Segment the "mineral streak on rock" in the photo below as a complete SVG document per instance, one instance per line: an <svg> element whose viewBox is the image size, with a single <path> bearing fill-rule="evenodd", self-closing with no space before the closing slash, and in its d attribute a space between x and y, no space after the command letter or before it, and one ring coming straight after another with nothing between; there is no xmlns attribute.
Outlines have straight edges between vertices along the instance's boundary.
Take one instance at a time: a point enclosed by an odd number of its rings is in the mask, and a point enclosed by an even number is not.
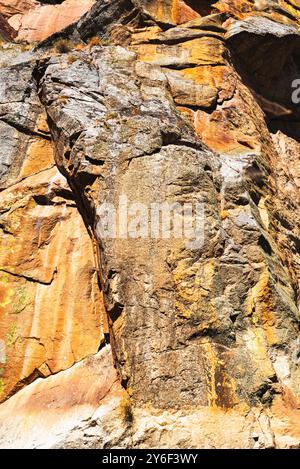
<svg viewBox="0 0 300 469"><path fill-rule="evenodd" d="M1 156L0 175L1 279L0 284L1 330L8 356L0 380L3 402L0 407L0 444L4 447L114 447L295 448L300 446L299 275L299 107L292 99L292 83L300 77L299 46L299 7L296 1L217 1L101 0L83 6L70 20L58 24L53 11L67 11L69 0L59 5L44 6L39 2L16 2L12 9L0 1L0 12L18 32L18 37L31 41L48 38L33 50L19 56L1 72L0 107ZM205 241L195 246L188 238L150 236L150 221L139 228L146 236L103 236L103 204L112 204L117 217L123 217L125 208L137 202L147 207L164 202L169 204L202 203ZM23 26L34 18L35 32L16 25L16 15L22 15ZM30 416L32 434L23 429L21 420ZM42 27L45 9L52 9L48 24ZM20 433L14 434L15 414L20 420Z"/></svg>

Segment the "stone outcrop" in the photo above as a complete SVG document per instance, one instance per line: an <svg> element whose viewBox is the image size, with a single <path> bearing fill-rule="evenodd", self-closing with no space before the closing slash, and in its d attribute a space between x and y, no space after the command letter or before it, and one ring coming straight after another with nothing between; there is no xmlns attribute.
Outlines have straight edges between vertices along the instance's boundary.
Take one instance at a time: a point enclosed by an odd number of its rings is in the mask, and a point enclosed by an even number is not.
<svg viewBox="0 0 300 469"><path fill-rule="evenodd" d="M90 238L79 213L72 193L65 179L56 169L53 154L53 149L45 113L37 97L32 76L34 62L1 70L0 117L1 151L0 182L1 186L0 217L1 237L0 272L1 310L0 329L1 338L5 344L6 360L1 366L1 400L10 395L39 376L46 376L67 368L88 355L96 353L103 339L102 297L99 291L95 257ZM83 320L86 326L82 331Z"/></svg>
<svg viewBox="0 0 300 469"><path fill-rule="evenodd" d="M2 0L0 3L0 14L7 18L9 24L16 33L18 41L36 42L42 40L66 27L72 23L77 21L80 17L90 9L96 0L71 0L47 2L48 1L22 0Z"/></svg>
<svg viewBox="0 0 300 469"><path fill-rule="evenodd" d="M0 3L0 11L2 15L6 18L9 18L13 16L18 14L22 15L32 9L37 8L40 4L38 1L34 0L1 0Z"/></svg>
<svg viewBox="0 0 300 469"><path fill-rule="evenodd" d="M1 333L5 340L7 359L1 383L4 402L0 407L0 440L2 447L124 447L297 448L300 444L299 236L299 107L292 97L294 80L300 77L298 5L281 1L252 2L236 0L205 1L99 0L78 22L19 57L1 71L0 120L1 144L1 184L0 205L3 253L1 257ZM171 204L199 204L204 238L194 240L194 232L175 238L150 232L149 212L144 225L135 212L162 202ZM113 218L106 222L103 206L113 207L116 221L127 215L131 229L106 236L104 228L112 230ZM22 421L30 417L32 436L22 429ZM20 433L15 436L13 416L18 414ZM199 214L192 212L188 222L196 224ZM50 33L46 27L40 34L42 39ZM40 420L50 422L41 429Z"/></svg>

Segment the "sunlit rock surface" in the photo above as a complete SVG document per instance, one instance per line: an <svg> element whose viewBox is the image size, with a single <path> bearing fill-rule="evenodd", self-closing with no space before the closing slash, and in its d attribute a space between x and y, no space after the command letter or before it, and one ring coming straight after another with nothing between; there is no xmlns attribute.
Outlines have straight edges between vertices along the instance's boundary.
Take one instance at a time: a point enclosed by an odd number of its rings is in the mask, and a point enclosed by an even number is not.
<svg viewBox="0 0 300 469"><path fill-rule="evenodd" d="M0 112L1 154L1 304L1 330L7 357L2 367L2 399L7 399L0 407L0 441L2 447L52 447L299 448L300 442L299 236L299 104L293 99L294 81L300 78L299 51L299 9L296 2L221 0L214 4L204 1L105 0L96 2L80 20L31 51L24 51L1 71ZM113 204L120 216L120 198L125 196L127 203L202 203L205 240L195 247L190 239L130 238L105 238L101 229L103 203ZM44 38L66 25L52 29L40 19L44 6L35 5L23 15L36 15L36 37L22 36L29 42ZM30 430L15 434L15 415L21 428L25 419ZM43 407L50 401L58 412L53 414ZM12 23L12 13L2 9L1 13ZM78 373L87 373L87 382L78 378ZM50 8L66 8L67 1ZM51 392L53 382L59 390Z"/></svg>
<svg viewBox="0 0 300 469"><path fill-rule="evenodd" d="M0 0L0 13L7 19L10 25L17 33L17 40L31 42L39 41L64 28L76 21L85 13L90 9L96 0L75 0L55 1L16 0Z"/></svg>
<svg viewBox="0 0 300 469"><path fill-rule="evenodd" d="M0 219L1 232L0 271L0 335L5 344L6 359L1 366L1 400L38 377L48 375L69 367L89 354L96 353L103 338L103 315L102 297L99 291L95 256L90 238L79 213L72 193L65 179L55 167L53 149L45 114L36 95L31 64L1 70L0 112L1 156L0 174L1 178Z"/></svg>

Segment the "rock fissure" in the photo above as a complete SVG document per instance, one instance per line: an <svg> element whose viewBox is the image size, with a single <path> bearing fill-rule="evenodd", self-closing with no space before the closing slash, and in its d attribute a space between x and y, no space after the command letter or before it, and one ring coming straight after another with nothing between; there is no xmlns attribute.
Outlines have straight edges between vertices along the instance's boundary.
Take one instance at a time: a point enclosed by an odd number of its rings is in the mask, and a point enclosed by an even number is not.
<svg viewBox="0 0 300 469"><path fill-rule="evenodd" d="M0 116L0 120L8 125L9 125L17 130L21 133L32 136L36 136L38 137L49 141L50 139L49 135L37 132L35 132L30 129L25 127L21 124L17 122L12 121L10 118L7 118Z"/></svg>

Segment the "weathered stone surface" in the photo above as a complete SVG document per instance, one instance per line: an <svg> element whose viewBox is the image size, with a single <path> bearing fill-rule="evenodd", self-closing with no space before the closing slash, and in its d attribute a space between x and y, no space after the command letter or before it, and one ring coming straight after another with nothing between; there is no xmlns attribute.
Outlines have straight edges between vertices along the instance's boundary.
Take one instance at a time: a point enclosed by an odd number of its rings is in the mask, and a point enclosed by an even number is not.
<svg viewBox="0 0 300 469"><path fill-rule="evenodd" d="M1 240L0 263L0 288L1 292L0 311L0 336L5 345L6 360L1 365L1 400L38 377L48 375L69 367L86 356L96 352L103 338L103 313L102 298L99 291L94 253L90 239L75 203L73 195L65 179L56 169L53 156L53 150L45 115L35 92L32 63L1 70L0 124L1 142L1 181L0 214ZM82 330L83 320L86 326Z"/></svg>
<svg viewBox="0 0 300 469"><path fill-rule="evenodd" d="M205 405L229 408L239 405L259 405L261 388L265 386L271 400L281 387L272 362L277 360L277 355L269 356L269 347L282 347L288 341L296 340L298 315L288 274L280 264L272 239L262 224L260 213L251 200L252 172L261 161L260 154L248 149L240 154L223 152L221 172L218 168L218 158L199 143L172 107L166 85L167 79L158 68L137 62L134 55L120 48L102 48L94 51L89 65L79 59L67 69L59 60L51 61L40 83L42 99L53 126L53 137L57 142L57 163L73 182L90 207L99 207L102 201L118 204L118 196L126 195L129 202L144 202L202 200L206 206L206 244L195 252L190 250L180 241L126 240L102 240L98 226L101 221L96 215L94 228L101 248L102 266L105 283L106 305L111 318L117 356L123 382L131 389L133 402L139 404L152 403L155 407L170 408ZM75 113L74 102L81 92L90 97ZM296 368L292 373L290 385L295 395L299 393ZM249 113L246 89L240 84L244 97L245 115ZM261 132L256 134L257 140L267 132L261 121ZM258 110L253 110L253 127L259 116ZM193 374L186 368L186 362L193 368ZM128 74L136 79L129 81L125 78ZM244 375L242 370L251 369L251 373ZM281 276L280 285L273 274ZM138 257L131 255L138 248ZM147 140L140 140L146 132ZM85 79L88 66L89 80ZM62 94L67 99L61 104ZM123 120L116 116L122 112ZM122 94L115 93L121 87ZM245 179L249 172L250 182ZM207 367L211 370L206 378Z"/></svg>
<svg viewBox="0 0 300 469"><path fill-rule="evenodd" d="M17 31L17 40L25 40L29 42L41 41L54 33L61 30L77 20L92 7L96 0L82 0L79 2L76 0L66 0L63 2L58 2L54 5L43 4L43 2L31 1L14 1L10 4L6 1L0 2L0 12L9 18L9 23L14 30Z"/></svg>
<svg viewBox="0 0 300 469"><path fill-rule="evenodd" d="M109 347L105 347L96 355L91 356L67 370L44 379L39 379L22 390L1 406L0 411L0 448L46 448L59 446L72 447L76 441L81 447L105 447L109 441L110 445L125 445L128 435L125 407L126 400L125 393L118 381L113 365Z"/></svg>
<svg viewBox="0 0 300 469"><path fill-rule="evenodd" d="M34 0L0 0L0 12L4 17L9 18L14 15L19 14L23 14L29 10L36 8L40 5L38 1Z"/></svg>
<svg viewBox="0 0 300 469"><path fill-rule="evenodd" d="M105 347L96 356L91 356L67 370L44 379L40 379L26 387L0 407L0 448L130 448L134 447L149 448L274 448L298 447L299 438L299 411L287 408L280 400L276 405L277 413L272 419L258 408L249 413L246 409L234 410L211 409L207 407L199 408L190 413L185 410L171 411L146 407L140 408L132 407L124 390L120 385L113 366L109 347ZM226 439L219 440L219 428L226 428Z"/></svg>
<svg viewBox="0 0 300 469"><path fill-rule="evenodd" d="M300 182L299 177L299 142L287 135L283 131L279 130L272 135L276 150L273 155L272 162L274 182L272 198L274 205L274 210L272 222L273 226L273 231L280 249L281 254L286 265L288 266L297 298L298 307L300 303L300 289L299 268L300 264L299 247L300 234L299 227L299 186Z"/></svg>
<svg viewBox="0 0 300 469"><path fill-rule="evenodd" d="M37 447L123 447L296 448L300 445L299 414L299 236L299 110L291 98L293 80L300 76L298 15L284 3L221 0L212 6L209 2L136 0L98 1L78 23L62 33L78 45L72 51L60 55L51 47L59 35L44 43L27 61L14 66L10 88L2 87L0 109L3 154L1 174L3 207L12 206L11 212L2 211L4 241L39 218L44 205L47 220L33 237L28 226L29 247L25 257L22 248L3 256L2 263L13 269L4 275L23 274L39 281L56 301L66 296L61 284L73 285L70 276L59 277L65 258L52 260L58 244L64 245L69 258L77 253L81 261L71 263L76 284L84 278L86 286L96 285L95 266L98 270L106 308L96 287L86 303L96 314L88 320L75 308L80 300L76 286L69 293L71 306L51 310L51 318L58 316L62 327L51 326L58 347L52 350L50 336L39 333L48 355L41 363L39 375L47 376L46 365L60 371L81 357L95 353L109 324L109 346L100 352L108 364L106 378L96 378L90 392L97 393L111 378L118 397L108 394L104 408L92 403L92 413L101 417L83 422L75 402L62 417L67 423L59 439L61 420L52 416L48 435L13 437L11 420L1 433L3 445ZM188 236L163 239L149 234L149 222L139 226L140 235L133 238L134 213L129 214L132 234L107 237L103 231L103 203L110 203L121 215L120 196L130 204L202 202L204 209L204 243L194 246ZM31 384L0 406L0 413L42 415L35 397L35 389L57 380L58 386L80 369L90 368L83 362L62 373ZM77 210L82 216L94 246L96 262L86 263L93 248L83 241ZM77 319L81 320L87 338L92 337L91 349L78 340ZM21 363L29 371L38 368L32 354ZM46 321L43 306L34 327ZM5 317L3 329L10 339L10 321ZM52 159L53 148L55 164L67 181L57 175ZM69 348L66 329L73 339L72 355ZM9 305L4 298L4 312L9 316ZM50 127L43 128L45 113ZM85 46L95 34L101 37ZM35 416L30 426L39 428ZM59 408L58 395L51 397ZM20 132L26 135L21 142L18 136ZM73 314L74 322L66 321Z"/></svg>
<svg viewBox="0 0 300 469"><path fill-rule="evenodd" d="M96 352L102 339L103 330L101 326L101 299L99 295L91 243L80 216L77 211L68 187L55 168L28 177L1 193L1 224L2 232L0 264L1 310L0 332L6 343L6 363L2 365L2 398L39 376L45 376L69 367L89 354Z"/></svg>

